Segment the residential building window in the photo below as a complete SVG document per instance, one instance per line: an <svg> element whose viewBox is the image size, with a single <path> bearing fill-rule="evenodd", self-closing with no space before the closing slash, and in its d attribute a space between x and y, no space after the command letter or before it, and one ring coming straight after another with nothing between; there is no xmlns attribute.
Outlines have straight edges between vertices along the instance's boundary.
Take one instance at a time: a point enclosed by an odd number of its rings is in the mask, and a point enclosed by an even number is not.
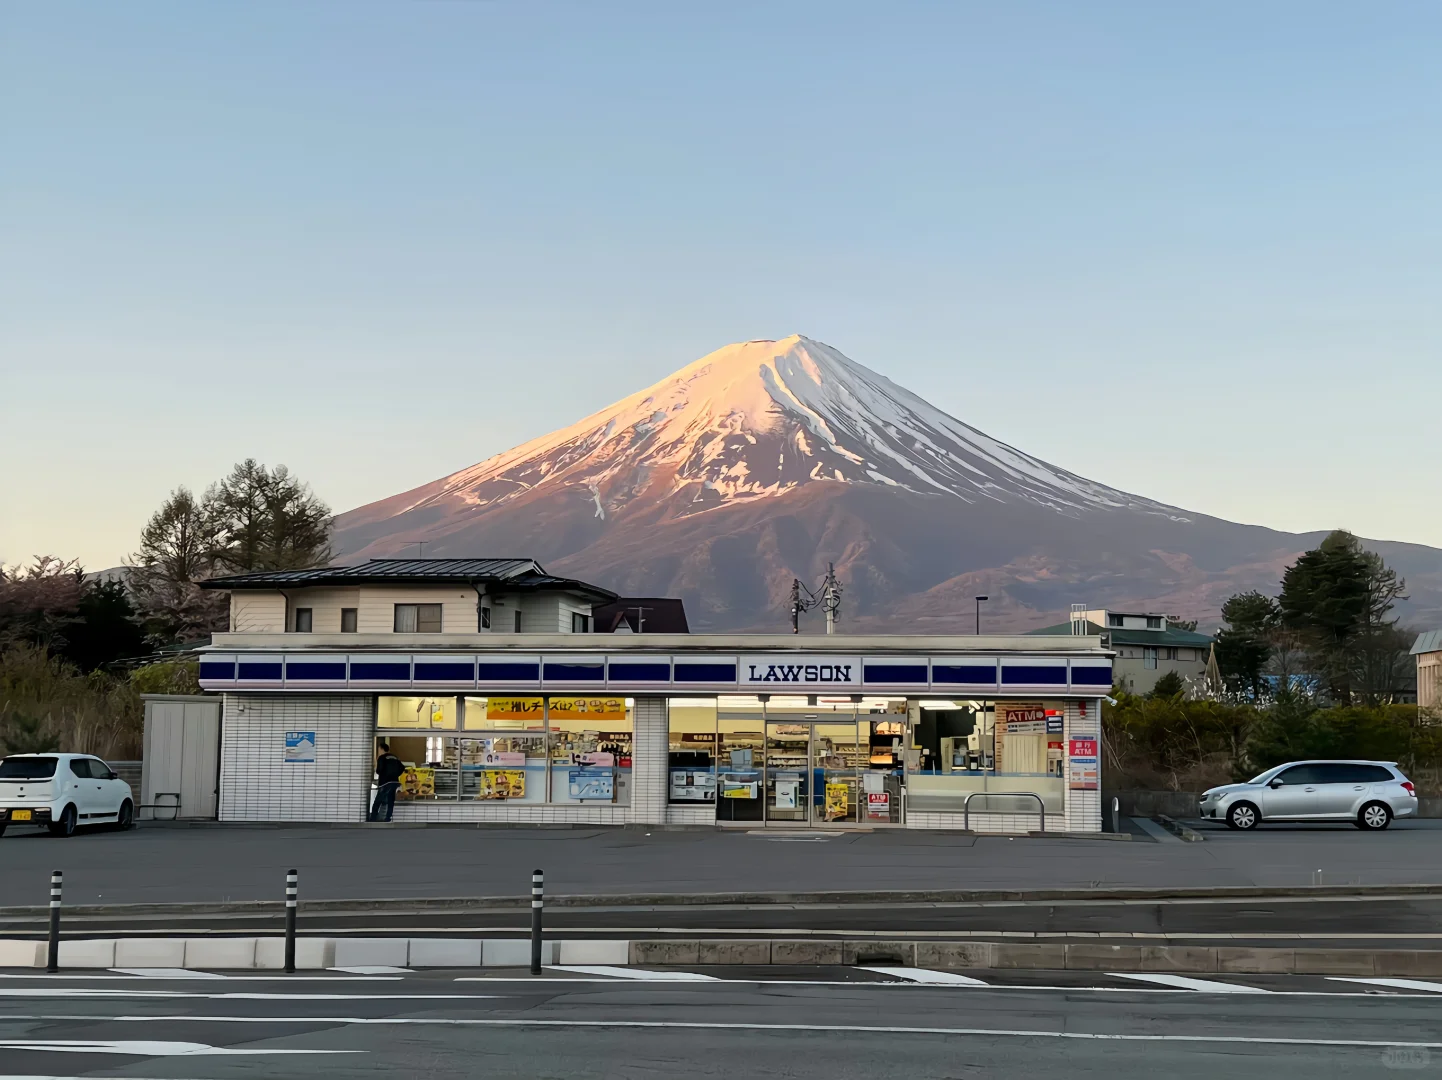
<svg viewBox="0 0 1442 1080"><path fill-rule="evenodd" d="M514 613L514 633L522 633L522 611L517 609Z"/></svg>
<svg viewBox="0 0 1442 1080"><path fill-rule="evenodd" d="M442 628L442 604L396 604L394 608L394 633L440 633Z"/></svg>
<svg viewBox="0 0 1442 1080"><path fill-rule="evenodd" d="M1170 661L1174 661L1178 660L1178 650L1174 647L1167 647L1165 651L1166 655L1165 658Z"/></svg>
<svg viewBox="0 0 1442 1080"><path fill-rule="evenodd" d="M1120 614L1108 614L1108 626L1118 628L1124 627L1124 616Z"/></svg>
<svg viewBox="0 0 1442 1080"><path fill-rule="evenodd" d="M591 616L583 613L573 612L571 618L571 633L590 633Z"/></svg>
<svg viewBox="0 0 1442 1080"><path fill-rule="evenodd" d="M308 633L312 632L313 624L313 609L309 608L296 608L294 614L294 630L298 633Z"/></svg>
<svg viewBox="0 0 1442 1080"><path fill-rule="evenodd" d="M478 624L478 631L487 631L491 629L491 609L488 605L479 607Z"/></svg>
<svg viewBox="0 0 1442 1080"><path fill-rule="evenodd" d="M357 633L358 609L354 608L341 608L341 623L340 628L342 633Z"/></svg>
<svg viewBox="0 0 1442 1080"><path fill-rule="evenodd" d="M1144 647L1142 651L1144 669L1155 670L1158 665L1158 649L1155 647Z"/></svg>
<svg viewBox="0 0 1442 1080"><path fill-rule="evenodd" d="M1147 616L1146 619L1147 629L1162 629L1162 618L1158 616Z"/></svg>

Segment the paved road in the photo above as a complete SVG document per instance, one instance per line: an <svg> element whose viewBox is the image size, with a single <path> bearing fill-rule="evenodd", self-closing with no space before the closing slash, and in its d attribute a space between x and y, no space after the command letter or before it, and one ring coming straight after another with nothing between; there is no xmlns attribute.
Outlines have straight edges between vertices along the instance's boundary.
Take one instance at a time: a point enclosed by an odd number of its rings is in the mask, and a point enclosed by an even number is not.
<svg viewBox="0 0 1442 1080"><path fill-rule="evenodd" d="M985 972L979 984L927 985L886 973L820 969L768 973L756 982L706 978L708 971L552 971L539 980L508 972L209 978L0 975L0 1076L133 1076L222 1080L428 1076L507 1078L681 1076L874 1080L878 1077L1075 1076L1212 1078L1217 1076L1318 1077L1373 1075L1399 1066L1428 1075L1442 1060L1442 982L1392 986L1298 977L1233 977L1166 986L1106 974Z"/></svg>
<svg viewBox="0 0 1442 1080"><path fill-rule="evenodd" d="M992 837L916 832L761 834L742 832L555 829L248 827L148 827L128 833L94 832L60 840L37 831L11 829L0 842L0 906L44 903L51 869L65 870L67 903L188 902L275 898L281 894L286 868L301 870L303 895L309 899L513 895L527 891L532 868L545 868L551 894L687 893L781 891L1259 885L1442 883L1442 821L1404 822L1381 834L1362 833L1350 827L1269 827L1250 835L1217 830L1205 843Z"/></svg>

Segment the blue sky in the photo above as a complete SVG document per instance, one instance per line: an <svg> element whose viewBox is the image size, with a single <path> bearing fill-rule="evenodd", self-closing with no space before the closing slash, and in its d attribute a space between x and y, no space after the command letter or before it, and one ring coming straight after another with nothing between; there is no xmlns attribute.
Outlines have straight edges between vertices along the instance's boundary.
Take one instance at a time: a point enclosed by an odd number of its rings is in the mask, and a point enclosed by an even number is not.
<svg viewBox="0 0 1442 1080"><path fill-rule="evenodd" d="M1442 546L1442 500L1434 491L1442 392L1442 5L1418 3L700 3L426 2L5 4L0 16L0 562L48 551L113 566L171 487L201 488L245 455L291 466L339 511L420 484L572 421L731 341L802 333L829 343L991 434L1089 477L1201 512L1293 530L1334 527Z"/></svg>

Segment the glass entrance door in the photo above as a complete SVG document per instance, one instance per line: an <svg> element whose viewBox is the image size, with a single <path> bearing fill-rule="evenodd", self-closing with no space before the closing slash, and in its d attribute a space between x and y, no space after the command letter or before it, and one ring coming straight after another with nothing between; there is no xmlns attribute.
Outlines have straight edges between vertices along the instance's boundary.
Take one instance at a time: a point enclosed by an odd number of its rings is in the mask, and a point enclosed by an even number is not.
<svg viewBox="0 0 1442 1080"><path fill-rule="evenodd" d="M856 823L862 813L859 774L862 747L858 742L856 721L844 723L817 723L812 727L813 777L818 789L815 807L817 823L835 824Z"/></svg>
<svg viewBox="0 0 1442 1080"><path fill-rule="evenodd" d="M768 723L766 727L765 748L765 814L767 823L793 823L805 825L810 822L812 778L811 757L811 725L804 723Z"/></svg>

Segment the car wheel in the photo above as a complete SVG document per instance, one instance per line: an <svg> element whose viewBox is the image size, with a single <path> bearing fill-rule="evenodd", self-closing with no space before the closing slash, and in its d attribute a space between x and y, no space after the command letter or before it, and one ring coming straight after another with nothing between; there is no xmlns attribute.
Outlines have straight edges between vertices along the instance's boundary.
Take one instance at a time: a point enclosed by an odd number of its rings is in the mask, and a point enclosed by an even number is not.
<svg viewBox="0 0 1442 1080"><path fill-rule="evenodd" d="M134 824L134 817L133 804L128 799L123 802L117 817L117 829L121 831L130 830Z"/></svg>
<svg viewBox="0 0 1442 1080"><path fill-rule="evenodd" d="M59 818L51 823L48 827L52 835L63 837L69 837L74 834L77 823L77 812L74 805L69 805L64 808Z"/></svg>
<svg viewBox="0 0 1442 1080"><path fill-rule="evenodd" d="M1241 830L1250 830L1256 828L1260 821L1260 815L1255 806L1246 802L1239 802L1229 809L1226 820L1230 828Z"/></svg>
<svg viewBox="0 0 1442 1080"><path fill-rule="evenodd" d="M1392 812L1386 804L1378 802L1370 802L1361 808L1357 823L1359 827L1365 830L1374 831L1386 829L1392 820Z"/></svg>

